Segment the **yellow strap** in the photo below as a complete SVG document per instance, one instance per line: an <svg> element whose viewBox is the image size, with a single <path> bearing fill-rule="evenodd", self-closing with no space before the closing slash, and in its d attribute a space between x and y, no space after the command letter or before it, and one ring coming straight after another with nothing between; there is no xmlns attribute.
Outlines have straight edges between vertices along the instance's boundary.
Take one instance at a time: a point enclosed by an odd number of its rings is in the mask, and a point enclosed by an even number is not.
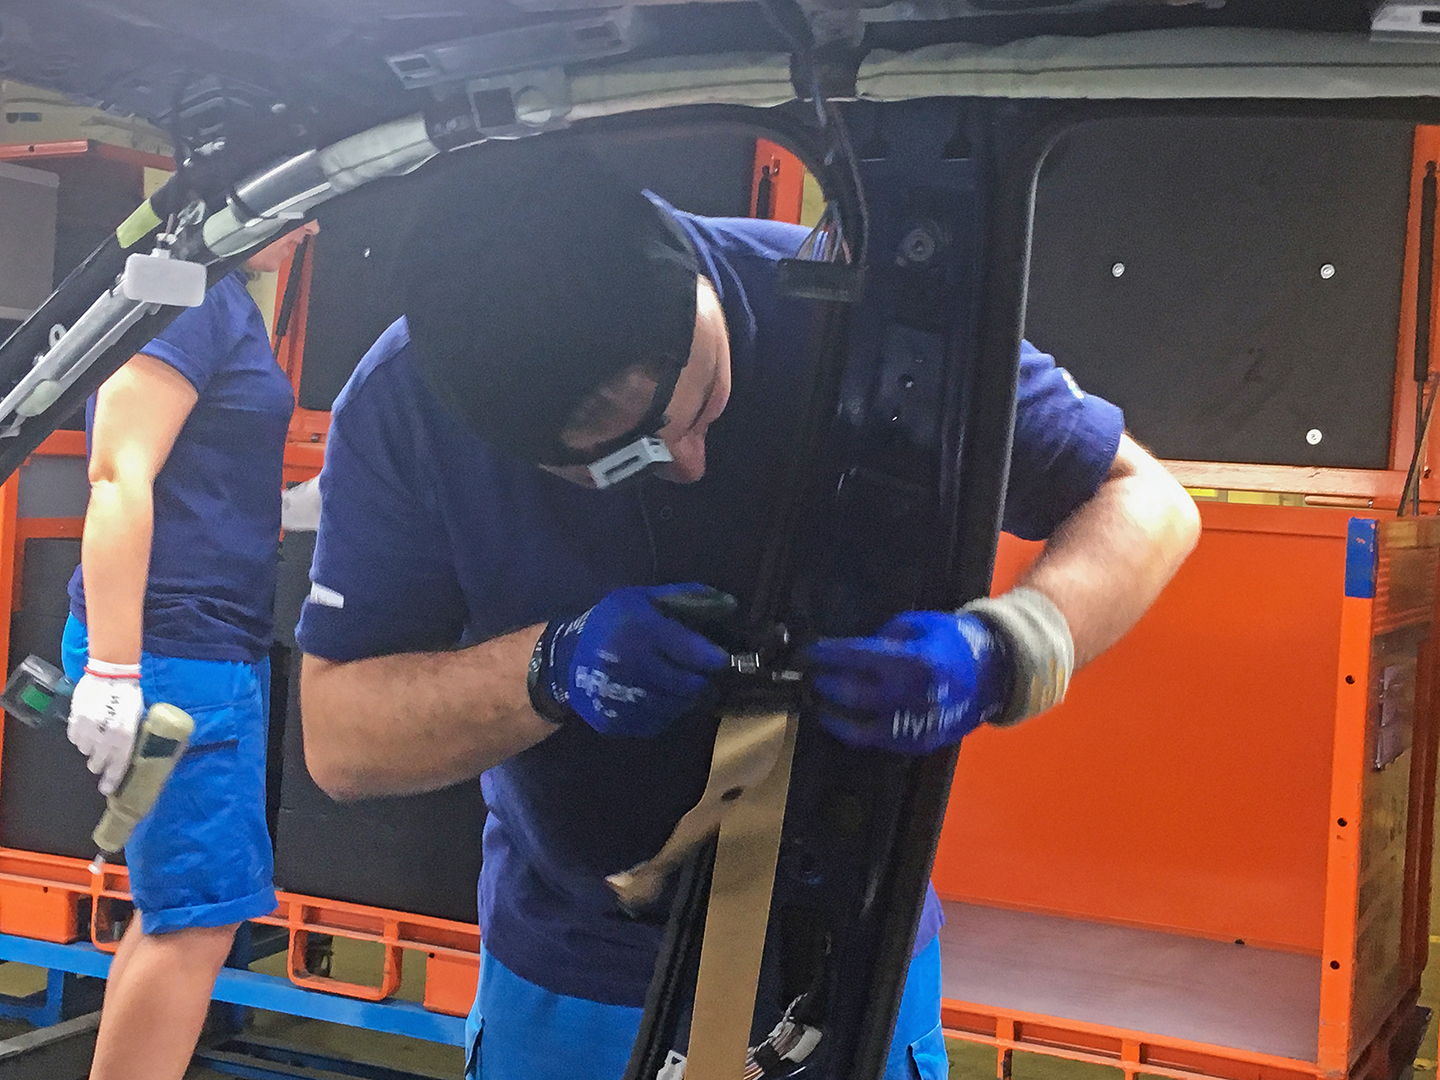
<svg viewBox="0 0 1440 1080"><path fill-rule="evenodd" d="M131 247L161 223L152 206L150 200L146 199L129 217L117 227L115 232L117 240L123 249Z"/></svg>

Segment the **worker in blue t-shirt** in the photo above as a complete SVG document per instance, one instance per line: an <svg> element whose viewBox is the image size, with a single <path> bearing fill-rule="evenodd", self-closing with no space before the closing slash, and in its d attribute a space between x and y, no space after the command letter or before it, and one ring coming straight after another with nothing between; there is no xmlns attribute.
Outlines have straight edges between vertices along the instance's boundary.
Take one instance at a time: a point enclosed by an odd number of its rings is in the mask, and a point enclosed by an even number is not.
<svg viewBox="0 0 1440 1080"><path fill-rule="evenodd" d="M263 318L238 271L215 283L200 306L184 312L104 383L86 407L90 496L63 644L65 671L76 683L67 731L108 795L124 775L143 710L160 701L182 708L196 720L195 735L151 813L137 826L125 850L137 918L131 920L111 966L92 1069L94 1080L180 1080L193 1053L216 979L241 921L274 911L273 860L265 813L269 673L284 442L294 403L290 381L276 363ZM245 264L251 270L274 271L317 226L309 222L262 250Z"/></svg>
<svg viewBox="0 0 1440 1080"><path fill-rule="evenodd" d="M491 1080L616 1080L626 1068L662 929L624 915L604 879L652 856L705 786L717 722L707 704L728 656L712 641L661 613L657 598L749 587L788 455L813 320L811 305L779 293L776 268L801 245L806 229L770 221L697 218L609 179L575 150L489 152L483 181L439 187L408 246L406 313L369 350L336 403L321 482L321 518L309 596L300 621L306 759L317 782L338 799L428 791L481 774L488 816L478 900L483 947L480 983L470 1022L468 1076ZM1005 528L1049 543L1019 589L961 612L909 612L864 638L820 640L803 652L827 729L849 744L918 755L956 741L982 721L1012 723L1057 701L1072 670L1108 647L1142 614L1191 548L1199 526L1194 506L1165 470L1125 435L1119 410L1080 391L1049 357L1025 347ZM886 1076L929 1080L947 1074L940 1024L939 904L930 891L905 991ZM650 464L632 483L604 486L614 475Z"/></svg>

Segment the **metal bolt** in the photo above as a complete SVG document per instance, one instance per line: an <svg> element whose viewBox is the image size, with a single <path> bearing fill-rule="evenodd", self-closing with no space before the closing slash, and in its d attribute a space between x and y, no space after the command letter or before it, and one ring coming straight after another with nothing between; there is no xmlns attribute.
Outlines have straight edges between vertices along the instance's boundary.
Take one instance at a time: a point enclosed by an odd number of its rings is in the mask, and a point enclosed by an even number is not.
<svg viewBox="0 0 1440 1080"><path fill-rule="evenodd" d="M1318 445L1322 441L1323 433L1317 428L1312 428L1307 432L1305 437L1308 444L1312 446Z"/></svg>
<svg viewBox="0 0 1440 1080"><path fill-rule="evenodd" d="M911 263L922 264L934 257L938 246L935 236L923 226L916 226L903 238L901 245L901 251L905 260Z"/></svg>
<svg viewBox="0 0 1440 1080"><path fill-rule="evenodd" d="M1122 262L1117 262L1112 265L1111 270L1112 277L1117 279L1122 277L1126 271L1126 265Z"/></svg>
<svg viewBox="0 0 1440 1080"><path fill-rule="evenodd" d="M1323 280L1330 280L1336 275L1336 267L1331 263L1324 263L1320 269L1320 275Z"/></svg>

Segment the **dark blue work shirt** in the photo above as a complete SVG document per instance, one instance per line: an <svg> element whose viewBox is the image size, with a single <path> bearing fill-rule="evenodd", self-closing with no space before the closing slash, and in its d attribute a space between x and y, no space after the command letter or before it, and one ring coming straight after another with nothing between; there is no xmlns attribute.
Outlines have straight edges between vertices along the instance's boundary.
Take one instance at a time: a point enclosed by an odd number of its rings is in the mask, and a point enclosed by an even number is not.
<svg viewBox="0 0 1440 1080"><path fill-rule="evenodd" d="M775 283L777 261L794 253L807 231L796 226L748 219L707 219L679 214L720 297L730 335L734 386L730 404L708 432L706 478L683 487L654 479L606 493L581 488L493 450L445 412L424 386L413 363L404 319L391 326L367 353L336 403L321 483L322 513L309 595L296 636L306 652L339 662L386 654L453 647L586 609L617 586L692 579L743 592L764 540L765 491L786 458L813 315L810 304L781 297ZM650 740L603 737L581 724L570 725L483 775L488 810L479 894L480 929L488 950L521 977L559 993L634 1007L644 1003L661 930L624 917L603 878L653 856L706 785L716 722L689 720ZM1027 537L1044 537L1097 489L1110 468L1123 427L1118 409L1079 392L1053 361L1026 346L1006 529ZM723 557L677 578L667 565L666 526L684 520L695 536L716 535ZM932 889L918 940L928 945L943 919Z"/></svg>
<svg viewBox="0 0 1440 1080"><path fill-rule="evenodd" d="M154 654L191 659L256 662L268 653L272 634L284 443L295 400L290 382L274 358L264 320L238 271L210 287L202 304L182 313L158 336L139 351L169 364L192 384L198 397L154 483L154 528L143 615L143 649ZM72 614L85 622L85 602L81 569L77 568L69 587ZM87 403L87 445L93 428L95 397Z"/></svg>

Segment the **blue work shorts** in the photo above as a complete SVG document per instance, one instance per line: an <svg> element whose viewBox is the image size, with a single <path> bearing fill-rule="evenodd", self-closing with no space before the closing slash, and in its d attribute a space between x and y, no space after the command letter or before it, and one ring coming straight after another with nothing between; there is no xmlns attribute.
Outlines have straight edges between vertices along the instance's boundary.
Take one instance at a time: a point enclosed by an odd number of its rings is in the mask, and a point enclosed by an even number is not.
<svg viewBox="0 0 1440 1080"><path fill-rule="evenodd" d="M553 993L515 975L482 948L479 988L466 1028L466 1080L621 1080L644 1014L640 1008L604 1004ZM912 959L883 1080L945 1080L950 1071L940 1019L940 948L938 937Z"/></svg>
<svg viewBox="0 0 1440 1080"><path fill-rule="evenodd" d="M158 702L170 703L191 715L197 725L190 744L149 815L139 822L125 848L132 896L145 934L159 934L194 927L219 927L273 912L277 903L273 885L273 851L266 821L266 754L269 702L269 660L256 664L165 657L146 652L141 657L141 685L146 708ZM87 658L88 637L85 625L71 616L65 628L62 651L66 675L78 681Z"/></svg>

